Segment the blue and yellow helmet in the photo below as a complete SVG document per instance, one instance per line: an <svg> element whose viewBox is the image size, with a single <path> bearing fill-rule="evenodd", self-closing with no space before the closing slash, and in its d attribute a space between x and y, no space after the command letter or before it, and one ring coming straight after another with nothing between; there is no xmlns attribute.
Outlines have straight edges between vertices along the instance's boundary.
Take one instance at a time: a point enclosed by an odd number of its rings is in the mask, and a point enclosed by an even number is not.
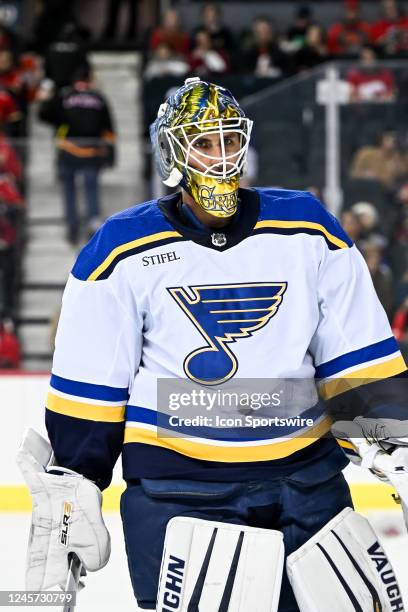
<svg viewBox="0 0 408 612"><path fill-rule="evenodd" d="M195 77L189 79L160 107L157 118L150 128L150 134L157 167L164 184L171 187L181 185L205 211L217 217L230 217L235 213L237 206L237 193L240 177L244 168L252 126L252 122L247 118L236 100L228 90ZM215 156L203 152L197 147L204 137L215 138L220 155ZM237 144L232 152L228 151L225 142L232 133Z"/></svg>

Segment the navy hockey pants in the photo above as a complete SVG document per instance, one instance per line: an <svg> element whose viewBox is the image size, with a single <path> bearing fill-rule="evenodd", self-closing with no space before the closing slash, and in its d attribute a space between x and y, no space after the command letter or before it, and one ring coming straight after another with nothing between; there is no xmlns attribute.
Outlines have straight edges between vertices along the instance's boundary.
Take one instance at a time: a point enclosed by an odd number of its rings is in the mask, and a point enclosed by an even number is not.
<svg viewBox="0 0 408 612"><path fill-rule="evenodd" d="M155 604L166 525L173 516L192 516L207 520L222 521L283 531L286 556L297 549L345 507L352 505L349 489L342 473L327 470L320 464L320 476L316 475L312 483L302 471L278 480L263 480L238 483L221 483L184 480L141 480L140 484L129 484L121 499L121 510L130 575L139 607L146 609L155 609ZM285 571L284 571L279 612L296 612L298 608Z"/></svg>

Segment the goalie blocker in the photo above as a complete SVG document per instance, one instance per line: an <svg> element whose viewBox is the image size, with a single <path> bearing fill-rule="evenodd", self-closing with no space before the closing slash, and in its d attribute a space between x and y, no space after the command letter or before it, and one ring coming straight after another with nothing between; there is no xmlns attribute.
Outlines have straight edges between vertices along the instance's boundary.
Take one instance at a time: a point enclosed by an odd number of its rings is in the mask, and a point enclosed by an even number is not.
<svg viewBox="0 0 408 612"><path fill-rule="evenodd" d="M284 546L282 532L187 517L174 517L167 525L157 605L158 612L260 612L274 612L278 611L284 556ZM345 508L311 539L287 558L287 572L301 612L383 612L387 611L400 612L404 610L401 594L393 569L369 522L350 508Z"/></svg>
<svg viewBox="0 0 408 612"><path fill-rule="evenodd" d="M58 586L64 589L74 590L84 585L78 579L88 571L95 571L105 566L110 557L110 537L103 520L101 512L102 495L99 489L94 483L73 471L56 465L51 448L48 442L32 429L27 429L17 454L17 461L32 496L33 509L26 565L26 589L37 591Z"/></svg>

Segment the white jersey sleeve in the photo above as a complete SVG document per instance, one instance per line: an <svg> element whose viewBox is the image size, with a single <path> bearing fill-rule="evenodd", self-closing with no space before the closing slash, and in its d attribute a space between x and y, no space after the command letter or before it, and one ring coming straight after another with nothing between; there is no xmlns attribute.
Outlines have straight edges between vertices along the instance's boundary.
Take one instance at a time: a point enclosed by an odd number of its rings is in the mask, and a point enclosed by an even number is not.
<svg viewBox="0 0 408 612"><path fill-rule="evenodd" d="M366 263L355 245L348 249L326 250L320 265L318 285L319 321L309 349L314 359L316 370L316 377L322 381L325 398L347 389L350 379L364 381L370 379L381 379L396 375L406 370L405 363L391 329L385 312L376 294ZM343 379L345 387L341 384Z"/></svg>
<svg viewBox="0 0 408 612"><path fill-rule="evenodd" d="M95 481L102 489L109 484L113 467L122 449L124 432L125 409L131 387L140 362L143 321L124 286L120 270L106 279L97 282L85 277L83 263L91 246L85 248L71 274L64 293L62 308L57 334L50 386L46 404L46 423L51 443L59 465L72 469Z"/></svg>

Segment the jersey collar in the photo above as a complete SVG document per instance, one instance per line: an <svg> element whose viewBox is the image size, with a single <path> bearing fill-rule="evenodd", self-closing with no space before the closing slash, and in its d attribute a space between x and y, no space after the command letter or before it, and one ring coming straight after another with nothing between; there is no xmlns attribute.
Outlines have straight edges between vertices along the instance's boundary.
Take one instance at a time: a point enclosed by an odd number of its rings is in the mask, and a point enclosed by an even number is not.
<svg viewBox="0 0 408 612"><path fill-rule="evenodd" d="M238 209L230 224L219 229L202 227L195 227L191 222L180 210L181 194L179 193L172 194L159 199L158 204L160 210L167 220L184 238L206 247L219 251L224 251L234 246L249 236L254 228L259 216L259 193L254 189L238 189Z"/></svg>

